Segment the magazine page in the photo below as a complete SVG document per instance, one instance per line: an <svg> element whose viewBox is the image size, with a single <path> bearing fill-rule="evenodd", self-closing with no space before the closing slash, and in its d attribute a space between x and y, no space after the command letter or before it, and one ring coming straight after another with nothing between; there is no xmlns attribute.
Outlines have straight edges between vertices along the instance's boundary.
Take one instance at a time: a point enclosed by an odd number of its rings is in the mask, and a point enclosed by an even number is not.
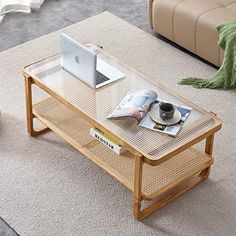
<svg viewBox="0 0 236 236"><path fill-rule="evenodd" d="M159 100L155 102L155 103L147 114L142 120L139 125L139 126L147 128L152 130L170 135L176 137L183 125L189 116L192 108L190 107L173 104L176 108L181 114L181 118L179 122L173 125L164 125L153 121L150 115L151 111L157 107L162 103L160 102L167 102Z"/></svg>
<svg viewBox="0 0 236 236"><path fill-rule="evenodd" d="M111 114L110 114L106 117L110 119L115 118L113 119L129 117L133 118L139 122L141 121L157 98L157 94L156 92L152 90L144 89L145 90L141 90L130 92L128 92L124 97L120 103Z"/></svg>

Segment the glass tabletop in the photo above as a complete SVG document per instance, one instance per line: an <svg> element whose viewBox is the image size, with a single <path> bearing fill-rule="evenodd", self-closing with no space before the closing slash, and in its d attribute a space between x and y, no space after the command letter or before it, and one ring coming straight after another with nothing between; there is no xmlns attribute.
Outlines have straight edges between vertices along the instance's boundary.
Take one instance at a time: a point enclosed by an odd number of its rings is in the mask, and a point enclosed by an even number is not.
<svg viewBox="0 0 236 236"><path fill-rule="evenodd" d="M64 99L88 117L100 124L104 129L108 130L117 137L122 139L125 143L142 154L143 156L152 161L157 161L174 151L212 130L220 126L221 122L211 114L203 110L181 97L172 92L160 84L155 83L144 75L125 65L96 46L88 44L86 46L98 53L98 56L123 72L126 76L122 79L98 89L94 89L63 69L61 66L61 57L59 54L33 64L25 68L25 71L33 78L41 83ZM110 120L106 118L109 113L114 110L124 96L129 91L134 91L140 89L151 89L157 92L159 98L175 104L183 105L192 107L191 113L177 137L173 137L154 131L140 127L137 123L130 119L115 120Z"/></svg>

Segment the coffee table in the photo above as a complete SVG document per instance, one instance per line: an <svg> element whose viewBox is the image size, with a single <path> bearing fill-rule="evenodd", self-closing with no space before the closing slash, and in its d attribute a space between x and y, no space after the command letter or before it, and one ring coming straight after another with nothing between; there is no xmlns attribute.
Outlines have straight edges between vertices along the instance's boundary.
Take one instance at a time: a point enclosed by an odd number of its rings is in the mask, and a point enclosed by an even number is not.
<svg viewBox="0 0 236 236"><path fill-rule="evenodd" d="M27 128L30 135L35 136L50 129L59 135L81 153L119 181L133 192L133 217L139 220L148 216L169 202L208 177L213 160L212 154L213 148L214 134L221 129L222 123L213 113L207 112L178 95L134 69L123 63L106 52L102 47L91 44L85 44L89 48L100 55L100 57L116 67L124 73L127 77L99 89L93 89L60 67L60 53L27 66L22 70L25 78L25 84L27 119ZM129 119L114 121L106 119L107 115L116 107L127 91L143 89L154 89L161 98L177 104L189 106L193 108L189 117L178 136L175 138L137 126L135 122ZM89 132L92 127L98 128L107 134L128 150L120 156L92 137ZM44 99L36 103L32 103L32 84L49 95ZM34 121L35 117L43 123L43 127L35 128ZM204 151L195 145L205 139L206 141Z"/></svg>

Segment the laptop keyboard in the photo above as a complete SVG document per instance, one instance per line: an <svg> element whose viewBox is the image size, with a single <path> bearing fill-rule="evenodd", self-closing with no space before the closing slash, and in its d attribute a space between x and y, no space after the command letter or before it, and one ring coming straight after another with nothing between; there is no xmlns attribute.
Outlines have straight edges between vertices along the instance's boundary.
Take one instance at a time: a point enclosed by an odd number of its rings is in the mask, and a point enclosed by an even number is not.
<svg viewBox="0 0 236 236"><path fill-rule="evenodd" d="M96 85L97 85L106 81L110 80L110 79L98 71L97 72L96 81Z"/></svg>

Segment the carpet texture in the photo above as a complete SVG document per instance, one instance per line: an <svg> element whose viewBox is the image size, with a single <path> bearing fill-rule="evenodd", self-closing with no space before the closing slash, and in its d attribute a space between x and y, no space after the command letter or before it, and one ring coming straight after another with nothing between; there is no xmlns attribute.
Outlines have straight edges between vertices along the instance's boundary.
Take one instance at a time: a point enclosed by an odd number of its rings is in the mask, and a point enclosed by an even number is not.
<svg viewBox="0 0 236 236"><path fill-rule="evenodd" d="M180 79L190 74L198 74L205 77L214 73L215 69L181 51L114 16L106 12L61 30L81 42L90 42L103 45L105 49L118 58L133 67L165 85L203 108L216 112L223 121L223 128L215 137L214 163L211 174L208 180L181 196L141 222L132 219L131 206L132 194L123 186L68 145L59 137L51 132L41 135L36 138L28 136L26 131L24 95L24 84L20 69L25 65L58 52L60 47L60 32L52 33L0 53L0 100L1 104L0 139L0 202L1 216L21 235L182 235L234 235L236 228L236 206L235 202L236 188L236 149L236 128L235 124L236 116L235 96L236 91L197 90L190 87L181 86L177 84Z"/></svg>

